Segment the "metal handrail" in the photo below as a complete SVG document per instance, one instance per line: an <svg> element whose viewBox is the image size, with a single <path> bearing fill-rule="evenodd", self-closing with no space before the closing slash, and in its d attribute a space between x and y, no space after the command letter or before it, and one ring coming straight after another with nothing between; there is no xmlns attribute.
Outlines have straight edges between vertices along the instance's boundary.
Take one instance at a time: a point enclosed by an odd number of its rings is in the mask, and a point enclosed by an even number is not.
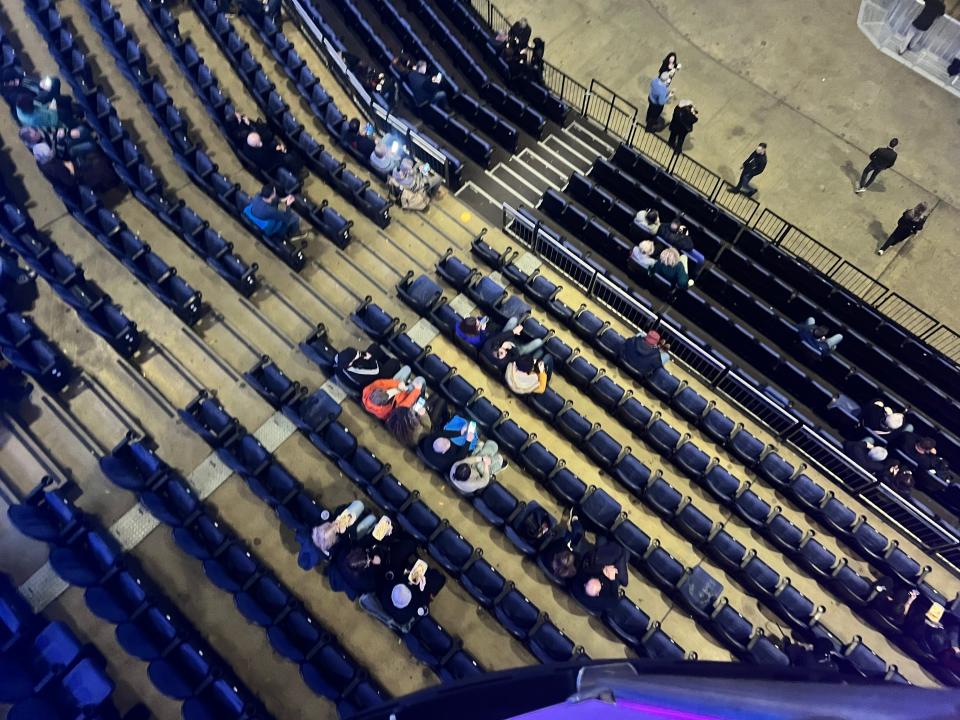
<svg viewBox="0 0 960 720"><path fill-rule="evenodd" d="M664 140L655 134L645 132L641 123L636 122L636 107L596 79L592 79L588 88L548 62L544 78L548 88L582 115L598 123L604 130L645 155L673 175L707 196L711 201L734 214L746 227L753 221L753 228L769 240L831 279L840 287L854 294L867 304L924 341L931 336L942 340L938 345L930 344L931 350L960 365L960 341L954 341L960 334L895 293L890 293L882 283L861 271L858 277L852 280L851 263L767 207L757 216L758 202L743 195L722 192L729 184L718 175L685 154L675 155ZM503 13L489 0L469 0L473 10L495 31L506 30L510 24ZM716 184L710 194L704 193L704 188L682 175L689 166L716 176ZM897 307L896 317L885 312L884 307ZM630 114L632 108L634 121L628 123L622 118ZM624 131L618 132L617 127L626 123ZM922 332L913 331L911 327L922 327ZM613 122L615 115L621 122Z"/></svg>
<svg viewBox="0 0 960 720"><path fill-rule="evenodd" d="M892 491L879 491L881 483L803 419L769 397L701 348L678 327L650 310L614 284L599 271L566 247L562 235L547 227L521 207L516 209L505 202L501 204L501 229L576 284L587 296L615 312L627 325L643 331L655 326L670 336L672 351L679 345L683 351L673 353L678 360L707 386L727 399L763 425L778 439L806 458L822 472L886 518L925 551L937 554L942 561L960 572L960 538L956 530L921 512L906 499ZM598 287L605 292L611 289L618 294L618 302L629 308L626 312L603 299L597 292ZM713 372L705 372L702 364L685 359L687 352L705 360ZM633 317L643 317L647 322L637 322Z"/></svg>

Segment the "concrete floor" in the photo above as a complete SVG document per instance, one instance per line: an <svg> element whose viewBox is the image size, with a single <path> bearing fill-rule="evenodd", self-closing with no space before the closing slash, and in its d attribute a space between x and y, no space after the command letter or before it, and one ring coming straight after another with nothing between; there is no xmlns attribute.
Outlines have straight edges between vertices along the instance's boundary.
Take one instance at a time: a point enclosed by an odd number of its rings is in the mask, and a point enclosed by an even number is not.
<svg viewBox="0 0 960 720"><path fill-rule="evenodd" d="M99 66L98 80L114 90L114 107L171 188L232 241L244 260L259 263L264 286L247 303L131 197L115 211L205 296L213 311L196 327L188 330L64 211L21 143L9 142L8 151L32 200L30 210L36 222L85 266L87 276L106 288L148 335L152 345L126 364L43 284L33 319L87 375L54 402L35 392L18 428L0 431L0 463L11 494L23 495L46 471L73 477L84 492L78 504L108 525L134 505L132 495L114 488L99 472L95 455L116 443L128 427L139 427L157 440L160 456L187 475L211 452L170 410L187 404L199 386L215 389L226 408L253 431L273 412L240 378L261 353L269 353L290 376L314 388L326 379L294 347L318 322L326 323L335 346L365 342L347 316L367 293L410 325L417 318L397 301L392 287L407 270L427 273L448 245L466 259L470 241L484 225L472 209L450 196L421 216L394 211L390 228L383 232L314 179L307 184L312 197L326 198L354 223L354 242L344 251L319 238L308 248L309 266L296 276L188 180L151 119L109 56L77 0L61 0L59 11ZM335 717L334 706L313 696L296 676L296 668L271 653L262 630L243 621L226 596L203 579L200 565L176 550L166 529L152 532L132 553L276 717ZM401 695L438 682L394 637L316 575L300 572L292 552L292 539L239 478L233 476L208 499L222 517L392 694ZM593 657L626 657L626 647L549 583L468 505L423 469L372 420L348 402L341 421L392 466L397 477L426 500ZM768 626L773 617L652 512L601 478L590 461L501 387L493 387L456 347L438 337L433 349L481 387L580 475L604 486L628 508L629 517L687 565L701 564L723 581L732 604L754 623ZM822 622L845 641L857 634L912 681L929 686L931 677L728 512L719 510L699 488L665 467L669 480L761 557L827 610ZM258 185L224 142L135 0L114 1L173 99L193 123L192 138L204 144L224 172L249 189ZM433 615L488 669L503 669L535 661L451 579L432 607ZM49 606L49 616L64 618L109 657L121 709L141 698L159 718L179 717L179 705L153 691L142 663L128 662L116 645L111 628L88 613L78 590L70 589ZM703 659L730 660L730 653L640 575L634 572L627 592L674 640ZM356 488L298 434L280 446L275 455L324 503L337 504L354 496ZM253 101L192 11L183 10L179 21L240 108L255 115ZM45 547L16 535L0 516L0 568L22 583L46 560ZM27 59L41 72L56 72L43 42L17 2L0 14L5 29L13 28ZM341 156L246 26L235 23L303 123L334 153ZM555 502L529 477L510 466L501 478L520 495L558 511ZM345 112L349 103L294 27L287 33ZM811 523L760 482L753 489L803 528ZM704 99L703 148L714 129L733 122L719 104L711 117ZM591 418L601 412L559 378L557 388ZM698 77L696 54L677 43L684 66L679 82ZM937 564L930 580L945 591L956 587L956 579ZM748 474L706 438L695 436L741 478ZM763 439L771 439L747 418L720 401L721 408ZM736 159L754 140L731 134L726 144ZM851 556L823 529L817 537L839 556ZM531 10L526 13L556 51L561 46ZM633 438L634 451L653 468L661 461ZM10 114L0 113L0 134L13 138L16 132ZM783 165L774 164L761 181L766 197ZM622 382L634 385L586 348L583 352ZM632 439L609 418L604 427L624 443ZM560 297L574 308L586 299L567 288ZM672 424L697 432L666 408L659 408ZM510 242L493 230L486 238L501 250ZM770 112L792 117L784 103L768 101ZM887 527L886 532L928 562L906 539ZM734 89L754 87L724 71ZM632 387L644 403L660 405L640 388ZM884 180L892 185L903 177L889 172ZM571 333L547 322L572 344ZM768 134L772 148L788 142ZM866 573L865 564L851 557L851 565ZM867 507L857 508L885 528ZM355 173L365 172L344 158Z"/></svg>
<svg viewBox="0 0 960 720"><path fill-rule="evenodd" d="M675 50L683 67L672 83L678 99L690 98L700 108L700 119L684 148L693 158L730 181L736 181L740 164L760 140L769 143L767 171L755 181L758 200L875 278L953 328L960 329L960 305L952 276L960 266L960 248L954 240L960 223L960 154L957 148L960 102L953 96L876 50L856 26L858 0L747 0L709 4L694 0L562 0L553 4L531 0L503 0L496 5L512 19L526 15L536 35L547 41L547 59L581 82L596 78L645 112L649 84L665 54ZM893 228L902 211L922 201L935 209L921 236L878 258L873 251ZM897 165L882 175L865 194L851 192L871 151L895 136L901 140Z"/></svg>

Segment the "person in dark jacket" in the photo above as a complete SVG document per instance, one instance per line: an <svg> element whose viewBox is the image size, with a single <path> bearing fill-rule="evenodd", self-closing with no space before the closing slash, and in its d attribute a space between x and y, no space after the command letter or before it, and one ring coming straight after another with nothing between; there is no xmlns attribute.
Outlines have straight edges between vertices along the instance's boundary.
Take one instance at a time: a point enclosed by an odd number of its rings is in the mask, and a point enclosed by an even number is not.
<svg viewBox="0 0 960 720"><path fill-rule="evenodd" d="M669 355L662 348L661 336L655 330L638 334L627 339L621 349L620 360L644 377L648 377L670 360Z"/></svg>
<svg viewBox="0 0 960 720"><path fill-rule="evenodd" d="M355 118L350 120L346 128L343 133L342 139L345 144L359 153L362 157L367 158L372 154L376 147L376 142L370 135L365 132L361 132L361 124L359 119Z"/></svg>
<svg viewBox="0 0 960 720"><path fill-rule="evenodd" d="M534 339L527 342L519 342L519 338L523 331L523 327L518 318L514 317L507 322L502 331L486 339L480 349L480 356L489 364L504 372L509 364L522 356L532 353L540 348L547 338Z"/></svg>
<svg viewBox="0 0 960 720"><path fill-rule="evenodd" d="M889 445L892 449L900 451L910 460L916 464L919 471L924 472L932 469L936 470L938 459L935 440L928 437L922 437L917 433L910 431L903 431L895 434L889 441Z"/></svg>
<svg viewBox="0 0 960 720"><path fill-rule="evenodd" d="M925 0L923 8L906 32L897 53L902 55L914 45L933 25L937 19L945 14L945 0Z"/></svg>
<svg viewBox="0 0 960 720"><path fill-rule="evenodd" d="M828 337L828 329L824 326L816 324L814 317L810 317L797 326L801 342L812 350L821 355L828 353L835 349L843 339L843 335L838 333Z"/></svg>
<svg viewBox="0 0 960 720"><path fill-rule="evenodd" d="M33 146L32 151L39 168L42 173L55 187L58 191L72 195L77 192L79 181L74 163L57 157L49 145L41 142Z"/></svg>
<svg viewBox="0 0 960 720"><path fill-rule="evenodd" d="M877 148L871 153L869 162L863 171L859 182L855 189L855 193L862 193L871 185L881 171L894 167L898 155L895 149L899 143L898 138L892 138L887 147L883 147Z"/></svg>
<svg viewBox="0 0 960 720"><path fill-rule="evenodd" d="M427 63L423 61L418 61L411 71L403 72L401 76L413 95L414 105L418 108L422 108L432 103L437 105L445 110L449 110L447 95L441 88L442 77L439 72L433 76L427 76Z"/></svg>
<svg viewBox="0 0 960 720"><path fill-rule="evenodd" d="M278 168L283 168L295 175L299 174L303 166L301 159L296 155L289 152L284 144L275 137L265 124L255 122L250 124L250 129L245 135L241 149L244 155L257 167L272 175Z"/></svg>
<svg viewBox="0 0 960 720"><path fill-rule="evenodd" d="M699 113L697 109L690 100L680 100L673 112L669 127L670 131L668 141L669 146L673 149L675 154L681 154L686 137L692 130L694 125L698 120Z"/></svg>
<svg viewBox="0 0 960 720"><path fill-rule="evenodd" d="M529 44L532 33L532 29L529 25L527 18L522 17L512 25L508 32L507 42L521 49L526 48Z"/></svg>
<svg viewBox="0 0 960 720"><path fill-rule="evenodd" d="M848 441L844 443L844 452L859 465L872 474L876 475L885 473L890 463L887 448L874 444L869 440L861 441Z"/></svg>
<svg viewBox="0 0 960 720"><path fill-rule="evenodd" d="M740 178L736 186L727 188L728 192L737 193L742 192L748 196L751 196L757 192L757 188L750 185L750 180L754 177L764 172L767 162L767 143L761 142L749 157L744 161Z"/></svg>
<svg viewBox="0 0 960 720"><path fill-rule="evenodd" d="M280 199L275 185L265 185L260 192L253 196L243 212L245 217L268 237L294 237L299 234L300 220L298 215L288 209L296 199L291 194ZM284 209L280 209L281 204Z"/></svg>
<svg viewBox="0 0 960 720"><path fill-rule="evenodd" d="M877 255L883 255L886 250L906 240L922 230L928 217L926 214L927 207L925 203L919 203L917 206L904 212L898 221L897 226L887 239L877 251Z"/></svg>
<svg viewBox="0 0 960 720"><path fill-rule="evenodd" d="M878 400L861 407L860 422L861 426L880 436L887 436L902 429L911 430L913 425L904 425L904 412L896 412L890 407L885 405L882 400Z"/></svg>
<svg viewBox="0 0 960 720"><path fill-rule="evenodd" d="M361 351L352 347L343 348L334 358L334 369L337 379L348 388L358 392L376 380L394 376L400 369L399 361L383 354L376 345L372 345L367 351Z"/></svg>
<svg viewBox="0 0 960 720"><path fill-rule="evenodd" d="M688 254L695 249L693 241L691 237L689 228L684 223L682 216L678 216L673 219L668 227L662 234L664 241L671 245L682 253Z"/></svg>

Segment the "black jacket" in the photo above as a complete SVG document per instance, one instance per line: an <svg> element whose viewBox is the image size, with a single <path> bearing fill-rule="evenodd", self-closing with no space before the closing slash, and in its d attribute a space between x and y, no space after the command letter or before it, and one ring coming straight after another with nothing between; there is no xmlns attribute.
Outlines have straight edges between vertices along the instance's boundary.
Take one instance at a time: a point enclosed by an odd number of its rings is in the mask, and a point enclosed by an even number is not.
<svg viewBox="0 0 960 720"><path fill-rule="evenodd" d="M912 210L906 210L898 221L897 229L906 234L911 235L920 231L924 226L926 217L921 216L919 219L915 217Z"/></svg>
<svg viewBox="0 0 960 720"><path fill-rule="evenodd" d="M488 338L481 347L480 353L486 361L496 367L501 371L505 370L508 364L514 360L516 356L515 350L518 339L513 331L503 331ZM501 358L496 356L496 351L503 343L508 341L513 343L513 347L506 353L505 357Z"/></svg>
<svg viewBox="0 0 960 720"><path fill-rule="evenodd" d="M663 365L659 347L647 345L643 337L634 336L625 340L621 353L621 359L630 367L634 369L645 378L650 375Z"/></svg>
<svg viewBox="0 0 960 720"><path fill-rule="evenodd" d="M692 131L694 124L698 121L698 117L694 114L690 106L678 106L673 112L670 124L670 130L675 133L686 134Z"/></svg>
<svg viewBox="0 0 960 720"><path fill-rule="evenodd" d="M926 0L923 9L920 13L914 20L912 24L915 29L922 31L926 31L930 29L937 18L945 14L945 5L944 0Z"/></svg>
<svg viewBox="0 0 960 720"><path fill-rule="evenodd" d="M767 153L761 154L756 151L754 151L742 165L743 169L754 176L761 174L765 169L767 162Z"/></svg>
<svg viewBox="0 0 960 720"><path fill-rule="evenodd" d="M898 156L896 151L892 148L888 147L882 147L874 150L870 156L871 163L876 167L880 169L888 169L894 166Z"/></svg>

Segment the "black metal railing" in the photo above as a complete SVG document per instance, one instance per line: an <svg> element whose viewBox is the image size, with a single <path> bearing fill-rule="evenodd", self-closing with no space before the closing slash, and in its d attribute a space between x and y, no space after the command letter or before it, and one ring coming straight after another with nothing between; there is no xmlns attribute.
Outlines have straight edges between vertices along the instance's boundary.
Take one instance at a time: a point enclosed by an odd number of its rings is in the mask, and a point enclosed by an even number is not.
<svg viewBox="0 0 960 720"><path fill-rule="evenodd" d="M523 208L516 209L504 202L501 207L501 228L521 245L549 264L593 300L614 312L628 325L639 331L655 328L670 340L672 357L707 386L733 403L764 426L779 440L792 448L840 486L863 501L896 526L922 549L935 555L960 573L960 538L955 530L936 517L922 512L906 498L888 488L849 458L843 450L797 416L739 375L734 367L720 361L692 337L615 284L583 257L572 251L561 235Z"/></svg>
<svg viewBox="0 0 960 720"><path fill-rule="evenodd" d="M588 87L574 79L555 66L547 63L544 74L545 85L584 117L590 119L606 132L637 150L672 175L683 181L720 207L730 212L747 227L752 221L754 230L792 255L825 275L837 284L924 341L955 363L960 363L960 334L937 320L850 263L811 236L768 208L761 209L757 201L740 193L726 193L730 183L686 154L676 154L663 138L654 133L646 132L638 108L598 80L592 79ZM505 32L511 24L503 13L489 0L470 0L473 10L495 32Z"/></svg>

